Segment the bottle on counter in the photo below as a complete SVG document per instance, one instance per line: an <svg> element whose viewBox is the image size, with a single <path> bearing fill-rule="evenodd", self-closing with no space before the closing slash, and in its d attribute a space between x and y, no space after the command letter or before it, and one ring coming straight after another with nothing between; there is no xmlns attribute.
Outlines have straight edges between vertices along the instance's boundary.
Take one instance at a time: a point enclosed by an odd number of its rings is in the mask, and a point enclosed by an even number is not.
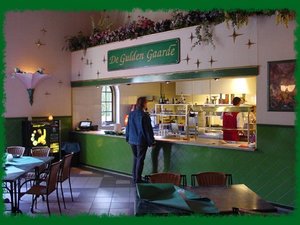
<svg viewBox="0 0 300 225"><path fill-rule="evenodd" d="M206 104L209 104L209 98L207 96L206 100Z"/></svg>
<svg viewBox="0 0 300 225"><path fill-rule="evenodd" d="M159 100L159 104L162 104L162 96L160 96Z"/></svg>

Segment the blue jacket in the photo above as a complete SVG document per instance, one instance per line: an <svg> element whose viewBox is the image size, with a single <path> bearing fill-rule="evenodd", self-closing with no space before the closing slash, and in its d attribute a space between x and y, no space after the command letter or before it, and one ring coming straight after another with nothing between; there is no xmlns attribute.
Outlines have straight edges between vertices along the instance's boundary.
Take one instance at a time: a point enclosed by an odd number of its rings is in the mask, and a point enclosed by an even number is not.
<svg viewBox="0 0 300 225"><path fill-rule="evenodd" d="M138 145L149 146L149 147L153 145L155 140L154 141L154 137L153 130L151 124L151 120L148 114L143 111L143 110L138 109L134 111L133 111L129 114L128 123L126 129L126 140L129 144Z"/></svg>

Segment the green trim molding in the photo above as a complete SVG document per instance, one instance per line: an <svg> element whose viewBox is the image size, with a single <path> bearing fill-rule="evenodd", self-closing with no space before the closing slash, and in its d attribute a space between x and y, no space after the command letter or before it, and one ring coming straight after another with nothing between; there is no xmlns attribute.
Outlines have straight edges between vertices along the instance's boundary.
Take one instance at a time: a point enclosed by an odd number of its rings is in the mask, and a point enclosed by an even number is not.
<svg viewBox="0 0 300 225"><path fill-rule="evenodd" d="M16 118L4 118L4 122L5 140L5 146L11 146L18 145L22 146L22 121L27 120L27 117L18 117ZM70 116L54 116L53 118L56 120L61 120L61 140L64 141L69 141L69 134L71 130L72 132L72 117ZM34 117L31 119L36 120L47 120L47 117Z"/></svg>
<svg viewBox="0 0 300 225"><path fill-rule="evenodd" d="M154 172L170 171L185 174L190 186L190 176L195 173L207 171L221 171L232 174L233 178L233 183L241 183L245 184L263 198L271 202L283 205L294 207L296 199L296 157L295 142L296 138L295 127L286 126L266 125L257 125L257 150L253 152L236 150L178 144L174 144L165 142L158 142L159 148L154 150L149 149L146 156L143 174L145 175ZM73 133L72 137L73 141L79 142L81 147L81 151L80 155L81 163L94 167L120 172L126 174L131 174L132 160L132 153L129 145L124 138L109 136L84 133Z"/></svg>
<svg viewBox="0 0 300 225"><path fill-rule="evenodd" d="M257 76L259 73L259 66L248 66L250 67L231 68L227 68L216 70L195 71L191 72L174 73L162 74L154 74L138 76L135 77L121 78L99 79L95 80L75 81L71 82L71 86L74 87L95 86L100 85L128 84L135 83L160 82L169 81L181 80L198 79L221 78L229 77L250 76Z"/></svg>

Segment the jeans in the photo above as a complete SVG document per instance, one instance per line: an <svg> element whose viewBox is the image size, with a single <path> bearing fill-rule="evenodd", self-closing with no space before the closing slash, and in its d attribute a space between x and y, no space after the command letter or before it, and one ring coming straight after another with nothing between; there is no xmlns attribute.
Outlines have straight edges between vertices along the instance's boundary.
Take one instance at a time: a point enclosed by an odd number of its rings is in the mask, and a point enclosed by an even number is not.
<svg viewBox="0 0 300 225"><path fill-rule="evenodd" d="M146 155L147 149L149 147L145 146L137 145L132 145L131 143L131 146L133 154L133 167L132 171L133 181L136 183L142 182L142 173L144 164L144 160Z"/></svg>

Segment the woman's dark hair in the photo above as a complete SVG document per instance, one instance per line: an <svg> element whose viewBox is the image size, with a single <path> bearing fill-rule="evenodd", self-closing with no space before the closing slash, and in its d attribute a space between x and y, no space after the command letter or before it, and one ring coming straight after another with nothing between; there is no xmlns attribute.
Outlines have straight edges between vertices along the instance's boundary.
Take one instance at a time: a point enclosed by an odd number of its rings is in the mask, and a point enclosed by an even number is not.
<svg viewBox="0 0 300 225"><path fill-rule="evenodd" d="M144 106L147 101L147 98L145 97L139 97L137 100L136 104L136 108L139 109L143 109Z"/></svg>
<svg viewBox="0 0 300 225"><path fill-rule="evenodd" d="M232 104L236 106L237 105L241 102L241 98L237 97L234 97L232 101Z"/></svg>

